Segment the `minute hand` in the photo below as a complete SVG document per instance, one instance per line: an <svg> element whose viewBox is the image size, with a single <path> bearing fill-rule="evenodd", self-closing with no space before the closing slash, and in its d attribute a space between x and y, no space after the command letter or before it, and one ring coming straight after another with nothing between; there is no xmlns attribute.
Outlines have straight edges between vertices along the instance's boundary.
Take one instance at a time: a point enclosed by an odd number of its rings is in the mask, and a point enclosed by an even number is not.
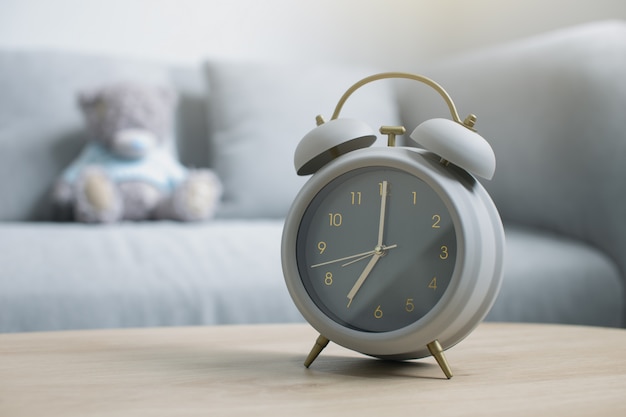
<svg viewBox="0 0 626 417"><path fill-rule="evenodd" d="M356 258L365 258L377 252L377 250L376 249L340 258L316 264L310 266L310 268L314 268L335 263L353 259ZM398 244L393 244L395 245L383 246L381 250L386 250L396 248ZM346 267L349 264L341 265ZM352 262L354 262L362 259L358 259Z"/></svg>
<svg viewBox="0 0 626 417"><path fill-rule="evenodd" d="M381 195L381 202L379 222L378 237L377 245L379 248L383 246L384 230L385 223L386 205L387 197L388 181L384 180L382 184Z"/></svg>
<svg viewBox="0 0 626 417"><path fill-rule="evenodd" d="M370 255L376 252L374 251L376 250L370 250L370 251L348 256L341 258L312 265L311 264L311 268L314 268L326 265L343 261L348 260L359 257Z"/></svg>

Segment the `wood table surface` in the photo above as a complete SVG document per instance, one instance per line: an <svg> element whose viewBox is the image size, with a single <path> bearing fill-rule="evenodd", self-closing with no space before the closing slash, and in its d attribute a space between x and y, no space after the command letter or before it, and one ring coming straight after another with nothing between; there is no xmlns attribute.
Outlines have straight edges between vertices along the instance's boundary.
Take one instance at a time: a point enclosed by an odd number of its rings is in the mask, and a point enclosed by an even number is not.
<svg viewBox="0 0 626 417"><path fill-rule="evenodd" d="M0 335L0 417L47 416L273 416L344 415L375 416L626 416L626 330L575 326L483 323L463 342L445 352L455 377L447 381L433 358L397 363L369 358L331 343L307 370L302 363L317 337L315 331L306 324L155 328L7 334Z"/></svg>

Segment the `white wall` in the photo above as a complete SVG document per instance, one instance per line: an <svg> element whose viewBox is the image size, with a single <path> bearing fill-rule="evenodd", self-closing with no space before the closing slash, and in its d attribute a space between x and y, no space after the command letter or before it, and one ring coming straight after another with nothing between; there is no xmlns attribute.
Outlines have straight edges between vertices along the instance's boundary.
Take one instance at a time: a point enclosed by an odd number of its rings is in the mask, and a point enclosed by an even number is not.
<svg viewBox="0 0 626 417"><path fill-rule="evenodd" d="M474 0L470 1L456 0L0 0L0 47L49 47L92 52L102 52L186 62L195 62L207 56L336 61L373 63L395 69L413 66L420 60L434 59L464 49L492 44L558 28L595 20L615 18L626 19L626 0Z"/></svg>

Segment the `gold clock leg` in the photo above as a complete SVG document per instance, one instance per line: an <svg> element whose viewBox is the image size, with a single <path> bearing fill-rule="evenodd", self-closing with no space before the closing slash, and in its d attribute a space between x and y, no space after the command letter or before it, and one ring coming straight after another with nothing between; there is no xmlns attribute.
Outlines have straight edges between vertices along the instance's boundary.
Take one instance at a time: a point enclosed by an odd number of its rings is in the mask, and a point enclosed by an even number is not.
<svg viewBox="0 0 626 417"><path fill-rule="evenodd" d="M428 344L427 346L431 354L435 359L445 375L449 380L453 376L449 365L446 359L441 345L438 340L434 340L434 341Z"/></svg>
<svg viewBox="0 0 626 417"><path fill-rule="evenodd" d="M324 336L320 335L317 339L313 347L307 357L303 365L308 368L311 364L318 356L321 352L329 343L329 339L325 338Z"/></svg>

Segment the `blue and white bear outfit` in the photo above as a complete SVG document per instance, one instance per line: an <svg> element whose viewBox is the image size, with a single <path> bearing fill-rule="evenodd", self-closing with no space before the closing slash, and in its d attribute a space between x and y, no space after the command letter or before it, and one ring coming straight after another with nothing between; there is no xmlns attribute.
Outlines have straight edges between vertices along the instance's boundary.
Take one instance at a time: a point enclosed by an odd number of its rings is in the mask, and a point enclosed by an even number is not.
<svg viewBox="0 0 626 417"><path fill-rule="evenodd" d="M89 142L79 155L65 170L62 175L63 180L70 184L76 184L81 173L87 168L96 166L115 183L132 182L139 181L151 184L162 192L168 194L173 192L184 180L187 176L188 170L172 158L170 151L158 146L146 156L138 159L124 159L114 154L103 146L95 142Z"/></svg>

